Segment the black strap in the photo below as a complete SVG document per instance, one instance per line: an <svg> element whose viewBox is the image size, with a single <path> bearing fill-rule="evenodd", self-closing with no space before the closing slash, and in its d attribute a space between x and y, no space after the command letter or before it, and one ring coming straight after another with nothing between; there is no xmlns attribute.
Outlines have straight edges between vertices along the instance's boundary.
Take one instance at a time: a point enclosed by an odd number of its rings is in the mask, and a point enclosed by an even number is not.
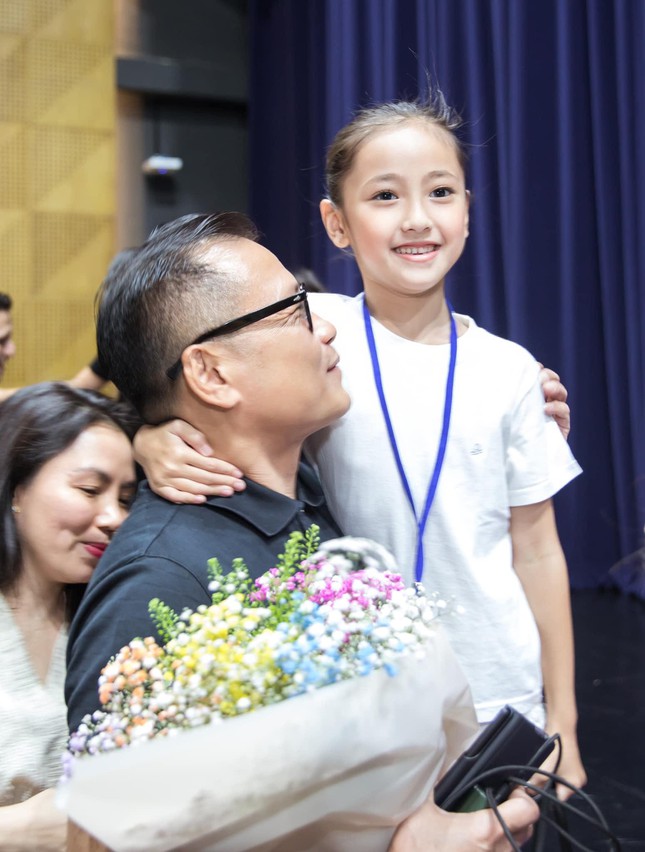
<svg viewBox="0 0 645 852"><path fill-rule="evenodd" d="M495 799L495 791L486 785L487 780L494 776L498 778L500 772L508 773L507 779L509 784L522 787L529 793L534 794L540 808L540 817L535 827L531 845L524 848L534 852L552 852L552 846L548 848L544 847L548 827L558 834L561 852L572 852L576 850L583 852L597 852L574 837L569 829L568 818L574 816L581 819L600 833L608 844L607 848L616 852L621 852L622 848L619 840L610 829L604 816L598 806L589 795L557 774L533 766L509 765L485 772L470 781L471 786L477 786L484 791L489 805L494 812L514 852L522 852L515 842L499 810L498 803ZM582 810L579 805L558 799L555 790L556 785L562 785L571 790L592 813ZM541 775L548 780L547 787L540 787L533 783L524 780L528 770L535 775Z"/></svg>

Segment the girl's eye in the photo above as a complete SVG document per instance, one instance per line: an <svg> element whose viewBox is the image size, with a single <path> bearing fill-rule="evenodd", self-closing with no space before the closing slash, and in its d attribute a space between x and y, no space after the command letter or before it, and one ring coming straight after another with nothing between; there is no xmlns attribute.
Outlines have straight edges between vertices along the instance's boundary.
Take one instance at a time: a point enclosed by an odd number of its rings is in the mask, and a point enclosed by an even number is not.
<svg viewBox="0 0 645 852"><path fill-rule="evenodd" d="M430 193L431 197L438 198L445 198L450 196L453 194L453 190L448 187L439 187Z"/></svg>
<svg viewBox="0 0 645 852"><path fill-rule="evenodd" d="M80 490L86 494L90 496L96 496L98 493L98 488L91 486L79 486Z"/></svg>
<svg viewBox="0 0 645 852"><path fill-rule="evenodd" d="M372 200L380 200L387 201L395 199L396 195L392 191L386 190L382 190L374 195Z"/></svg>

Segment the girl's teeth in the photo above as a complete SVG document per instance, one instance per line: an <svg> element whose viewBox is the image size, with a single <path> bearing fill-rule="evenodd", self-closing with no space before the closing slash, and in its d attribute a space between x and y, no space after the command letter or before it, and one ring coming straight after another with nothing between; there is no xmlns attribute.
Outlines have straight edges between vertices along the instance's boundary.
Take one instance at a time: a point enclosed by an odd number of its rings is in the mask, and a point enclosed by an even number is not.
<svg viewBox="0 0 645 852"><path fill-rule="evenodd" d="M397 253L414 255L423 254L429 253L435 250L435 246L424 246L422 247L401 247L396 249Z"/></svg>

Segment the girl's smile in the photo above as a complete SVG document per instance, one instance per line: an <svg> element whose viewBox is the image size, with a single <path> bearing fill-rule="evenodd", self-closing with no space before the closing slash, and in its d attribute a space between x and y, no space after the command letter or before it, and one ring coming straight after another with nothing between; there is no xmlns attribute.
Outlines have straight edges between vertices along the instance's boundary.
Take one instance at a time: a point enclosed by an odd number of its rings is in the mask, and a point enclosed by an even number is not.
<svg viewBox="0 0 645 852"><path fill-rule="evenodd" d="M395 248L395 252L405 257L414 262L418 261L423 261L427 259L429 255L433 255L438 251L439 247L437 244L407 244Z"/></svg>

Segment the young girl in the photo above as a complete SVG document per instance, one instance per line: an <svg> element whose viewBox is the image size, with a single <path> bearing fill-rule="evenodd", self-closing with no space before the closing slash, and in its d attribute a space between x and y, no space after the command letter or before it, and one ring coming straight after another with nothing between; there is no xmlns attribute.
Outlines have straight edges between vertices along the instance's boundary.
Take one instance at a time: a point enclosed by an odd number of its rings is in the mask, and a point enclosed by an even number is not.
<svg viewBox="0 0 645 852"><path fill-rule="evenodd" d="M445 277L462 253L468 233L469 197L465 183L465 157L455 134L458 120L439 95L432 104L390 103L363 110L335 137L327 156L328 197L319 205L325 228L334 245L352 251L363 280L364 294L351 298L333 294L311 295L312 308L335 325L345 385L352 399L351 409L341 420L309 439L307 451L318 468L332 511L345 532L374 537L392 550L409 581L417 580L464 607L465 615L446 621L446 628L470 682L480 722L485 724L507 702L563 738L561 772L572 784L583 785L585 777L577 746L572 631L566 565L557 534L551 498L580 471L554 421L544 415L536 361L520 346L487 333L468 317L453 313L445 298ZM161 453L144 449L146 460Z"/></svg>

